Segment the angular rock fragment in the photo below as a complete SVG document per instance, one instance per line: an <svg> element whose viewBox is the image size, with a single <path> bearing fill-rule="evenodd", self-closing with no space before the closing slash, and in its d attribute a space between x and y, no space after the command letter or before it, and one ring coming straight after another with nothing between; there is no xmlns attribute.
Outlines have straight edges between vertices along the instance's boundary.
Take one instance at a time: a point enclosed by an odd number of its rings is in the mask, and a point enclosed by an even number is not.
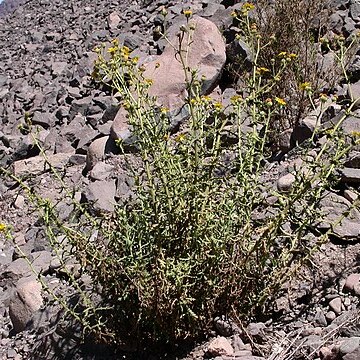
<svg viewBox="0 0 360 360"><path fill-rule="evenodd" d="M37 310L39 310L43 303L43 299L41 293L41 286L39 282L33 277L27 277L19 280L16 286L16 292L11 300L9 308L10 317L13 325L14 331L17 333L23 331L33 315Z"/></svg>

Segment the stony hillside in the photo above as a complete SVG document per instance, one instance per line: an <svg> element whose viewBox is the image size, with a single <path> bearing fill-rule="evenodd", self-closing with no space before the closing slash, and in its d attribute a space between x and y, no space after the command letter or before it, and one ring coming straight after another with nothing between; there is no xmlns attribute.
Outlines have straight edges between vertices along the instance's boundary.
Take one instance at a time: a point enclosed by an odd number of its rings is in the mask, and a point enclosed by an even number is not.
<svg viewBox="0 0 360 360"><path fill-rule="evenodd" d="M0 3L0 17L3 17L11 13L19 6L25 2L24 0L5 0Z"/></svg>
<svg viewBox="0 0 360 360"><path fill-rule="evenodd" d="M147 68L148 74L155 74L152 91L173 111L172 131L176 132L185 122L188 114L182 110L184 87L177 63L169 54L166 42L158 36L158 29L165 25L161 10L165 5L168 13L166 26L175 34L174 29L184 22L183 10L191 7L198 25L196 54L190 59L206 78L203 93L227 103L236 92L226 67L234 60L234 50L246 55L247 48L233 36L238 30L233 24L232 13L243 5L241 1L199 0L169 1L165 0L139 1L30 0L26 1L5 0L0 7L0 165L20 177L30 178L31 187L44 197L52 199L64 220L72 213L72 207L65 199L64 190L48 170L38 146L34 146L26 121L29 117L37 130L37 137L51 164L61 172L63 181L81 202L94 202L94 212L112 213L115 203L131 196L133 179L124 171L115 142L120 139L131 146L131 132L115 97L95 84L91 76L96 55L92 50L101 43L109 44L115 38L132 51ZM356 148L347 159L340 174L341 184L335 189L329 189L321 204L329 218L342 214L351 207L351 214L333 229L332 241L324 244L314 258L311 266L302 270L301 277L287 286L287 291L276 302L274 316L266 319L256 318L249 324L242 324L220 317L215 320L213 333L204 335L204 343L180 348L179 353L161 355L166 359L196 359L283 360L300 359L351 360L360 359L360 319L358 309L360 290L359 246L360 234L360 211L351 205L357 201L360 178L360 153ZM0 235L0 359L70 359L161 358L158 353L114 354L111 348L80 344L79 328L63 327L60 309L49 301L23 256L27 255L31 260L33 268L41 273L47 284L63 293L69 292L62 272L32 204L15 181L4 176L0 180L0 224L10 224L21 253ZM311 113L281 137L282 151L268 165L268 170L262 181L266 185L286 194L295 181L294 172L302 161L293 148L295 143L311 137L317 123ZM325 28L334 34L351 35L360 27L360 9L356 1L331 1L333 14ZM343 103L327 102L325 127L344 113L343 104L349 104L349 88L340 81L333 92ZM350 66L352 89L356 99L360 94L359 56L357 53ZM349 135L360 130L359 111L357 106L344 123L343 131ZM71 262L68 269L76 274L79 265ZM316 158L321 145L320 139L311 155ZM320 62L330 61L327 56L319 55ZM323 224L313 224L320 231L324 230ZM231 135L224 139L231 144ZM268 194L269 203L275 200Z"/></svg>

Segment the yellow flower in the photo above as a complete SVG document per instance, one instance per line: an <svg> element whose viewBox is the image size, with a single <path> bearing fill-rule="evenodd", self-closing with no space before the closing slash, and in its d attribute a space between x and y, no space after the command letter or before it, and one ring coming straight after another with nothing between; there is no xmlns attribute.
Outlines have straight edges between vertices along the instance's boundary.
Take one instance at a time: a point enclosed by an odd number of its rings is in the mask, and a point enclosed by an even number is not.
<svg viewBox="0 0 360 360"><path fill-rule="evenodd" d="M185 134L178 134L180 135L176 136L175 141L179 143L185 140L186 136Z"/></svg>
<svg viewBox="0 0 360 360"><path fill-rule="evenodd" d="M259 67L261 68L257 68L256 72L261 75L266 74L264 73L269 73L270 71L269 69L264 67Z"/></svg>
<svg viewBox="0 0 360 360"><path fill-rule="evenodd" d="M112 56L116 53L117 49L116 47L112 47L108 48L107 52L111 54L109 55L113 55Z"/></svg>
<svg viewBox="0 0 360 360"><path fill-rule="evenodd" d="M0 223L0 232L4 232L6 228L6 225L4 223Z"/></svg>
<svg viewBox="0 0 360 360"><path fill-rule="evenodd" d="M336 35L335 34L334 39L339 42L344 42L345 41L345 37L341 35Z"/></svg>
<svg viewBox="0 0 360 360"><path fill-rule="evenodd" d="M360 137L360 132L358 131L352 131L351 134L353 137Z"/></svg>
<svg viewBox="0 0 360 360"><path fill-rule="evenodd" d="M193 14L192 10L188 9L187 10L183 10L183 14L184 14L186 18L188 18Z"/></svg>
<svg viewBox="0 0 360 360"><path fill-rule="evenodd" d="M153 80L151 79L145 79L145 83L148 85L152 85L153 84Z"/></svg>
<svg viewBox="0 0 360 360"><path fill-rule="evenodd" d="M254 4L247 2L248 3L244 3L242 7L242 11L244 12L248 12L254 9L255 8Z"/></svg>
<svg viewBox="0 0 360 360"><path fill-rule="evenodd" d="M286 106L286 102L283 98L275 97L274 100L281 106Z"/></svg>
<svg viewBox="0 0 360 360"><path fill-rule="evenodd" d="M123 106L124 109L128 111L131 109L131 105L128 101L124 101Z"/></svg>
<svg viewBox="0 0 360 360"><path fill-rule="evenodd" d="M311 85L311 83L309 82L303 82L302 84L301 82L299 86L300 90L309 92L310 91L312 90Z"/></svg>
<svg viewBox="0 0 360 360"><path fill-rule="evenodd" d="M299 56L298 55L294 53L291 53L287 56L291 59L295 59Z"/></svg>
<svg viewBox="0 0 360 360"><path fill-rule="evenodd" d="M128 60L129 56L131 52L131 51L127 46L123 46L121 49L121 54L124 60Z"/></svg>
<svg viewBox="0 0 360 360"><path fill-rule="evenodd" d="M221 110L223 108L223 104L220 102L215 102L214 105L215 110Z"/></svg>
<svg viewBox="0 0 360 360"><path fill-rule="evenodd" d="M240 95L235 95L231 97L230 100L233 104L237 104L238 103L242 100L242 96Z"/></svg>
<svg viewBox="0 0 360 360"><path fill-rule="evenodd" d="M118 47L119 43L119 40L116 38L112 40L112 44L116 47Z"/></svg>
<svg viewBox="0 0 360 360"><path fill-rule="evenodd" d="M170 109L163 107L160 109L160 113L162 114L166 114L170 111L168 110Z"/></svg>
<svg viewBox="0 0 360 360"><path fill-rule="evenodd" d="M133 64L137 64L139 60L139 57L136 57L132 58L132 60Z"/></svg>
<svg viewBox="0 0 360 360"><path fill-rule="evenodd" d="M277 56L282 58L286 57L287 53L288 52L282 51L284 52L280 52Z"/></svg>
<svg viewBox="0 0 360 360"><path fill-rule="evenodd" d="M207 95L203 96L202 95L201 100L205 102L210 102L211 101L211 97Z"/></svg>
<svg viewBox="0 0 360 360"><path fill-rule="evenodd" d="M128 46L123 46L122 49L123 52L127 54L130 54L131 51L130 48L126 47Z"/></svg>
<svg viewBox="0 0 360 360"><path fill-rule="evenodd" d="M235 17L233 18L237 17L237 13L235 10L231 12L231 17Z"/></svg>

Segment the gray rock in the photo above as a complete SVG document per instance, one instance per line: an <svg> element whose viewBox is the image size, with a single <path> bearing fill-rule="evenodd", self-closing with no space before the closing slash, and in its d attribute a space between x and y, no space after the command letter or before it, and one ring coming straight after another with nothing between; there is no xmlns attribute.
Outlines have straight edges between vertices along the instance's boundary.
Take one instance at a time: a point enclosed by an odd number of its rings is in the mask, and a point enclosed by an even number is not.
<svg viewBox="0 0 360 360"><path fill-rule="evenodd" d="M107 19L107 21L109 29L113 30L117 28L119 25L121 21L121 19L117 12L116 11L112 11L114 12L110 13Z"/></svg>
<svg viewBox="0 0 360 360"><path fill-rule="evenodd" d="M344 195L345 199L346 199L351 203L353 204L358 198L359 196L357 193L348 189L345 189L344 191Z"/></svg>
<svg viewBox="0 0 360 360"><path fill-rule="evenodd" d="M288 152L293 146L292 135L293 129L289 128L291 129L287 129L279 133L277 137L277 142L280 150L284 152Z"/></svg>
<svg viewBox="0 0 360 360"><path fill-rule="evenodd" d="M321 229L329 229L334 223L333 234L343 240L353 240L358 239L360 232L360 212L356 209L352 209L349 215L344 217L351 207L351 203L344 198L336 194L328 192L320 202L320 209L323 214L323 219L317 226Z"/></svg>
<svg viewBox="0 0 360 360"><path fill-rule="evenodd" d="M41 284L33 277L27 277L19 280L16 286L16 292L11 300L9 308L9 312L13 327L16 333L23 331L33 315L43 305L43 301L41 293Z"/></svg>
<svg viewBox="0 0 360 360"><path fill-rule="evenodd" d="M15 161L12 166L13 174L20 177L24 176L35 175L40 174L46 171L49 171L49 165L47 162L48 161L55 170L61 170L68 162L69 158L69 154L58 153L60 154L48 155L46 161L43 156L40 155L27 159Z"/></svg>
<svg viewBox="0 0 360 360"><path fill-rule="evenodd" d="M56 118L51 114L47 112L41 113L43 112L36 111L33 115L31 119L31 120L33 124L37 124L41 126L46 129L54 125L56 121Z"/></svg>
<svg viewBox="0 0 360 360"><path fill-rule="evenodd" d="M241 335L236 334L232 336L232 345L235 352L236 353L240 351L247 350L245 345L240 336Z"/></svg>
<svg viewBox="0 0 360 360"><path fill-rule="evenodd" d="M360 338L358 337L352 337L349 339L347 339L342 342L339 348L339 351L342 356L354 352L360 345Z"/></svg>
<svg viewBox="0 0 360 360"><path fill-rule="evenodd" d="M329 302L329 306L331 310L333 310L338 316L341 313L342 309L342 299L340 297L336 297Z"/></svg>
<svg viewBox="0 0 360 360"><path fill-rule="evenodd" d="M349 74L352 80L352 82L356 82L360 80L360 55L355 55L355 56L350 65L348 70Z"/></svg>
<svg viewBox="0 0 360 360"><path fill-rule="evenodd" d="M104 159L107 154L115 154L119 153L119 149L114 140L110 137L106 136L97 139L93 141L89 147L87 152L86 163L86 170L88 171L92 169L96 164L98 162Z"/></svg>
<svg viewBox="0 0 360 360"><path fill-rule="evenodd" d="M358 337L352 337L343 341L342 342L339 348L339 351L342 356L352 353L360 347L360 338Z"/></svg>
<svg viewBox="0 0 360 360"><path fill-rule="evenodd" d="M341 181L347 183L360 183L360 169L350 168L343 168L339 170L340 178L341 176Z"/></svg>
<svg viewBox="0 0 360 360"><path fill-rule="evenodd" d="M353 109L358 109L360 106L360 80L350 86L347 91L347 94L349 98L354 100L355 102ZM360 2L359 5L360 7Z"/></svg>
<svg viewBox="0 0 360 360"><path fill-rule="evenodd" d="M239 63L239 56L242 61L245 61L245 66L249 66L252 64L254 56L253 52L249 45L241 39L234 39L226 48L226 52L228 59L234 63L235 65L237 64L243 66L243 64Z"/></svg>
<svg viewBox="0 0 360 360"><path fill-rule="evenodd" d="M122 143L131 145L133 138L131 133L131 129L128 123L127 118L127 113L125 109L124 108L120 108L117 113L115 117L110 130L110 134L113 140L121 140Z"/></svg>
<svg viewBox="0 0 360 360"><path fill-rule="evenodd" d="M103 162L98 162L89 173L89 177L93 180L106 180L111 174L114 169L115 168L111 165L107 164Z"/></svg>
<svg viewBox="0 0 360 360"><path fill-rule="evenodd" d="M215 3L207 3L206 6L201 14L201 16L206 17L212 17L216 12L220 11L225 10L225 9L224 5L219 4Z"/></svg>
<svg viewBox="0 0 360 360"><path fill-rule="evenodd" d="M319 120L316 115L309 115L303 119L299 121L299 122L295 127L293 131L291 136L291 140L292 146L296 146L296 144L300 144L304 141L312 137L314 132L316 128L319 124Z"/></svg>
<svg viewBox="0 0 360 360"><path fill-rule="evenodd" d="M265 332L266 326L264 323L260 322L258 323L250 323L247 327L247 332L251 338L253 338L256 342L261 343L265 343L266 339Z"/></svg>
<svg viewBox="0 0 360 360"><path fill-rule="evenodd" d="M80 154L74 154L69 157L69 164L76 165L82 165L86 163L86 155Z"/></svg>
<svg viewBox="0 0 360 360"><path fill-rule="evenodd" d="M346 279L343 290L346 291L350 292L354 291L355 286L360 284L360 274L356 273L352 273L354 274L350 274Z"/></svg>
<svg viewBox="0 0 360 360"><path fill-rule="evenodd" d="M223 317L216 317L214 320L214 325L218 333L223 336L227 337L233 334L234 332L234 325L232 321Z"/></svg>
<svg viewBox="0 0 360 360"><path fill-rule="evenodd" d="M336 316L335 312L331 311L328 311L325 316L327 321L329 322L327 323L331 323L336 317Z"/></svg>
<svg viewBox="0 0 360 360"><path fill-rule="evenodd" d="M290 173L279 178L277 182L277 188L279 191L280 192L289 192L291 189L296 179L294 175Z"/></svg>
<svg viewBox="0 0 360 360"><path fill-rule="evenodd" d="M349 10L351 18L356 22L359 22L360 20L360 2L357 0L351 0L350 2L350 6Z"/></svg>
<svg viewBox="0 0 360 360"><path fill-rule="evenodd" d="M72 121L75 116L79 114L85 116L87 115L89 107L90 107L91 103L92 102L90 97L84 97L86 98L77 99L72 102L69 113L69 120Z"/></svg>
<svg viewBox="0 0 360 360"><path fill-rule="evenodd" d="M9 264L5 270L4 273L8 274L7 276L11 277L9 278L19 279L25 276L29 276L31 274L31 270L27 261L23 258L19 258Z"/></svg>
<svg viewBox="0 0 360 360"><path fill-rule="evenodd" d="M342 359L345 360L359 360L360 358L360 350L358 347L356 350L351 353L346 354Z"/></svg>
<svg viewBox="0 0 360 360"><path fill-rule="evenodd" d="M65 74L68 67L68 63L67 62L59 61L54 61L53 63L52 61L51 67L52 73L54 77L56 77Z"/></svg>
<svg viewBox="0 0 360 360"><path fill-rule="evenodd" d="M114 210L116 189L115 180L111 180L107 181L97 181L90 183L84 195L87 201L93 204L95 211L100 212L113 212Z"/></svg>
<svg viewBox="0 0 360 360"><path fill-rule="evenodd" d="M314 319L316 323L323 327L327 326L327 321L323 311L320 309L317 310L317 311Z"/></svg>
<svg viewBox="0 0 360 360"><path fill-rule="evenodd" d="M360 152L358 151L351 151L348 157L344 163L344 166L351 168L360 168Z"/></svg>

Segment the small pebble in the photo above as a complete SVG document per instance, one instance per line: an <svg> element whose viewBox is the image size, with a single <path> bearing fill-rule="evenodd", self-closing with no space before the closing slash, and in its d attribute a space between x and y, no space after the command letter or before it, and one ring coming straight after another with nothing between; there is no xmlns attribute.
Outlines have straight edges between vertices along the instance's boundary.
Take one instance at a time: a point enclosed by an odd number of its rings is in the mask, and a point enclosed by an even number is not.
<svg viewBox="0 0 360 360"><path fill-rule="evenodd" d="M341 313L342 309L342 301L340 297L336 297L329 302L329 306L331 310L333 310L338 316Z"/></svg>

